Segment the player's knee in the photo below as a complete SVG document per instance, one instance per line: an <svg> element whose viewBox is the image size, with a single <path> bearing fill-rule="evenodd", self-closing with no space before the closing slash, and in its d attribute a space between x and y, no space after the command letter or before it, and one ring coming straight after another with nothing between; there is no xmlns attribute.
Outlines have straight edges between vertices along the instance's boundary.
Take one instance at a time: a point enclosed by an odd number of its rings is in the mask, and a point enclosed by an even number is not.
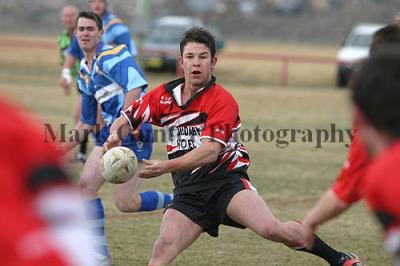
<svg viewBox="0 0 400 266"><path fill-rule="evenodd" d="M97 188L94 187L91 183L92 182L84 181L80 180L78 186L79 184L79 188L83 195L84 195L91 198L97 195Z"/></svg>
<svg viewBox="0 0 400 266"><path fill-rule="evenodd" d="M115 204L118 209L122 212L136 212L140 210L140 198L136 195L129 198L122 196L117 194L115 198Z"/></svg>
<svg viewBox="0 0 400 266"><path fill-rule="evenodd" d="M155 256L159 256L161 257L166 254L166 251L172 247L174 242L173 243L173 239L167 236L159 236L154 245L154 254Z"/></svg>

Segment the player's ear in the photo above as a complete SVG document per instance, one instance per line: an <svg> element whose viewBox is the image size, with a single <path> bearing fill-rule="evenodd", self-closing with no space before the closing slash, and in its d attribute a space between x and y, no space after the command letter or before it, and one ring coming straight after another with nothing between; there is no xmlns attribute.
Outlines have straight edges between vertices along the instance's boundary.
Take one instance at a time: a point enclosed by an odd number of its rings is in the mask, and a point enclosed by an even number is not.
<svg viewBox="0 0 400 266"><path fill-rule="evenodd" d="M183 59L182 55L179 55L178 58L178 62L180 67L183 69Z"/></svg>
<svg viewBox="0 0 400 266"><path fill-rule="evenodd" d="M211 60L211 70L213 70L217 62L217 56L215 55Z"/></svg>
<svg viewBox="0 0 400 266"><path fill-rule="evenodd" d="M352 114L354 123L359 126L363 126L367 124L368 124L368 122L363 113L357 105L353 104L352 107Z"/></svg>

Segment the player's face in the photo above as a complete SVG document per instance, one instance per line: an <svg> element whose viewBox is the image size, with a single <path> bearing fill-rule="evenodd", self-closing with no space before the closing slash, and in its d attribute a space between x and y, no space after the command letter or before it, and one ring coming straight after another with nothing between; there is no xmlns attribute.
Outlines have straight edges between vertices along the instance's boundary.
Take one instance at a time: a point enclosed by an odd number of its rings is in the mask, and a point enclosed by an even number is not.
<svg viewBox="0 0 400 266"><path fill-rule="evenodd" d="M100 41L103 31L98 29L97 25L95 21L90 19L81 17L77 20L76 36L78 40L79 46L86 52L90 52L95 51L95 50L97 46Z"/></svg>
<svg viewBox="0 0 400 266"><path fill-rule="evenodd" d="M64 9L61 15L61 21L65 29L74 29L75 27L75 22L78 15L73 9L65 8L67 9Z"/></svg>
<svg viewBox="0 0 400 266"><path fill-rule="evenodd" d="M194 86L200 88L204 86L211 78L212 71L215 66L217 59L216 57L211 58L211 53L209 48L205 44L201 43L190 42L185 45L182 55L179 59L180 65L184 72L186 82L188 82Z"/></svg>
<svg viewBox="0 0 400 266"><path fill-rule="evenodd" d="M104 0L90 0L89 2L90 10L100 16L102 16L104 13L106 9L106 4Z"/></svg>

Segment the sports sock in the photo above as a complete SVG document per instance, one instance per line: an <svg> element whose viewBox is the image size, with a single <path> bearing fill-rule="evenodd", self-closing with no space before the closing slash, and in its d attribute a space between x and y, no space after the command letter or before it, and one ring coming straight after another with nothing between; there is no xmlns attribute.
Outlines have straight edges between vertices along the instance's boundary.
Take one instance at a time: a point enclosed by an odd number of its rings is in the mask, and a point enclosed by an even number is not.
<svg viewBox="0 0 400 266"><path fill-rule="evenodd" d="M79 152L83 154L86 154L87 150L87 146L88 140L87 138L85 139L84 140L84 141L80 143Z"/></svg>
<svg viewBox="0 0 400 266"><path fill-rule="evenodd" d="M173 198L173 194L170 194L162 193L158 191L146 191L140 193L141 201L141 205L139 211L150 211L165 208Z"/></svg>
<svg viewBox="0 0 400 266"><path fill-rule="evenodd" d="M94 236L95 246L95 252L104 256L109 256L108 246L105 233L105 218L104 209L100 198L96 198L86 202L86 209L85 207L86 216L89 222L92 232Z"/></svg>
<svg viewBox="0 0 400 266"><path fill-rule="evenodd" d="M315 234L314 244L313 248L310 250L304 248L300 249L295 249L297 250L307 252L317 256L320 257L325 260L331 265L340 265L339 263L341 262L343 253L336 250L331 247L322 240L316 235Z"/></svg>

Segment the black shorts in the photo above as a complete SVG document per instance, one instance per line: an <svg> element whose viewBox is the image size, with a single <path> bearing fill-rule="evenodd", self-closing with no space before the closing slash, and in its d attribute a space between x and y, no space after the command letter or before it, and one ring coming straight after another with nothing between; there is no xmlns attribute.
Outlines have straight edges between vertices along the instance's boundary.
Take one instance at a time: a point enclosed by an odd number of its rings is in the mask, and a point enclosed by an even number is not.
<svg viewBox="0 0 400 266"><path fill-rule="evenodd" d="M247 179L236 174L230 174L231 176L228 181L226 178L223 182L219 183L214 187L205 190L175 195L173 201L168 205L166 209L171 208L176 210L182 213L195 223L202 227L204 231L213 237L218 237L218 230L220 224L244 229L244 226L236 222L226 215L226 210L228 205L233 196L240 191L247 189L253 189L250 183Z"/></svg>

